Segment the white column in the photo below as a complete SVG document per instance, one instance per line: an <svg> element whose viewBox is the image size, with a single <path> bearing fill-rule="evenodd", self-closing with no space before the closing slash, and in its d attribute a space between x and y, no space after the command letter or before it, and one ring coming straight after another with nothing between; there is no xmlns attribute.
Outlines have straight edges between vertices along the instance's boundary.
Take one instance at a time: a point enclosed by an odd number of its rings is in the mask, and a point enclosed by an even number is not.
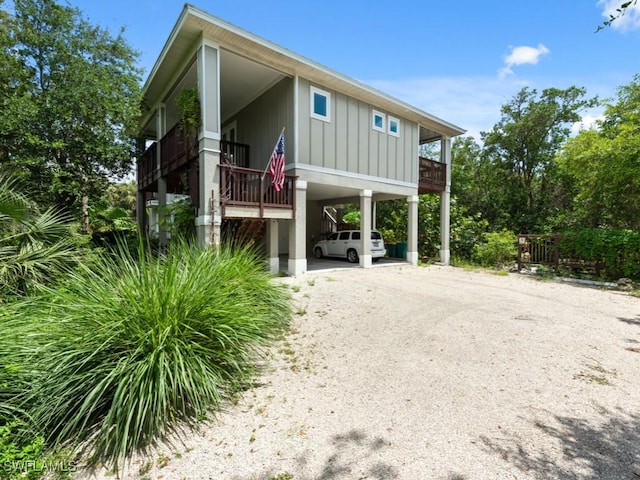
<svg viewBox="0 0 640 480"><path fill-rule="evenodd" d="M145 192L137 190L136 199L136 212L137 222L139 230L139 234L143 236L148 234L147 229L146 206L146 197Z"/></svg>
<svg viewBox="0 0 640 480"><path fill-rule="evenodd" d="M289 248L288 273L295 276L307 272L307 260L306 256L307 252L306 227L306 198L307 182L302 180L296 180L295 185L295 208L294 219L289 222Z"/></svg>
<svg viewBox="0 0 640 480"><path fill-rule="evenodd" d="M361 267L368 268L372 266L371 245L371 237L372 197L372 191L367 189L360 191L360 214L361 218L360 227L361 234L360 245L360 255L359 262Z"/></svg>
<svg viewBox="0 0 640 480"><path fill-rule="evenodd" d="M408 241L407 256L406 260L413 265L417 265L419 256L418 251L418 213L419 197L416 195L407 197L408 205Z"/></svg>
<svg viewBox="0 0 640 480"><path fill-rule="evenodd" d="M377 229L377 201L373 201L372 204L372 229Z"/></svg>
<svg viewBox="0 0 640 480"><path fill-rule="evenodd" d="M441 141L441 162L446 164L446 182L445 191L440 194L440 231L441 237L440 258L440 262L446 265L450 264L450 207L451 185L451 137L443 137Z"/></svg>
<svg viewBox="0 0 640 480"><path fill-rule="evenodd" d="M220 183L219 177L220 173L218 167L220 155L218 150L219 146L219 142L215 140L211 140L204 138L200 140L199 167L199 207L196 222L198 241L201 246L207 246L218 245L220 242L220 229L222 221L221 214L219 187Z"/></svg>
<svg viewBox="0 0 640 480"><path fill-rule="evenodd" d="M199 245L206 246L219 245L221 237L221 225L222 221L220 201L220 172L218 166L220 162L220 128L219 87L220 83L219 70L219 52L216 45L204 40L197 54L198 91L201 108L201 115L202 123L199 134L199 205L196 222Z"/></svg>
<svg viewBox="0 0 640 480"><path fill-rule="evenodd" d="M167 196L167 186L166 179L162 175L161 171L162 163L162 157L161 140L166 133L166 114L165 105L161 104L157 110L156 121L157 143L157 159L158 181L157 193L158 197L158 203L157 218L159 243L163 246L167 244L167 230L163 227L164 223L164 218Z"/></svg>
<svg viewBox="0 0 640 480"><path fill-rule="evenodd" d="M279 273L279 225L277 220L269 219L271 220L266 220L267 232L267 251L269 259L269 272L274 275Z"/></svg>

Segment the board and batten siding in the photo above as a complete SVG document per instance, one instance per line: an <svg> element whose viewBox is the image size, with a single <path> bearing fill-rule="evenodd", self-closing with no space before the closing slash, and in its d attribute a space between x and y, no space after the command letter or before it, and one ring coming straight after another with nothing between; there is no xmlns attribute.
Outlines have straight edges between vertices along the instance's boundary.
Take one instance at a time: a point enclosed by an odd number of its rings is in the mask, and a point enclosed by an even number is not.
<svg viewBox="0 0 640 480"><path fill-rule="evenodd" d="M318 85L313 86L331 93L331 121L327 122L311 117L310 105L311 83L303 79L299 79L298 104L299 111L298 124L299 157L296 162L319 167L413 183L418 182L418 159L419 131L418 125L400 118L400 131L398 137L372 129L372 110L378 110L387 115L385 126L388 130L388 113L374 106Z"/></svg>
<svg viewBox="0 0 640 480"><path fill-rule="evenodd" d="M265 169L282 129L285 126L285 156L287 163L293 161L293 96L293 80L289 77L280 81L231 118L225 121L225 126L236 121L236 142L250 145L250 167L256 169Z"/></svg>

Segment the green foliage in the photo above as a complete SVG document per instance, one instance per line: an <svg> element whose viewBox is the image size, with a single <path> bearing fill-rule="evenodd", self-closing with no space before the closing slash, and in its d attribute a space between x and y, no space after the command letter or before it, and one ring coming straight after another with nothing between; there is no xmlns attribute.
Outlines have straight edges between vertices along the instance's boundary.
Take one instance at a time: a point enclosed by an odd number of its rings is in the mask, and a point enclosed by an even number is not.
<svg viewBox="0 0 640 480"><path fill-rule="evenodd" d="M559 170L570 179L572 205L568 217L568 223L576 226L593 227L603 226L618 228L640 229L640 151L640 75L636 75L630 84L619 88L617 101L607 105L599 130L588 130L580 132L576 137L570 140L558 158Z"/></svg>
<svg viewBox="0 0 640 480"><path fill-rule="evenodd" d="M2 26L0 30L0 70L3 80L0 92L3 113L0 117L0 162L3 171L14 171L29 184L35 201L43 206L56 205L79 211L81 195L86 194L93 200L104 192L111 177L126 175L130 170L135 151L135 139L141 102L140 72L135 65L138 54L128 45L121 32L116 36L89 23L77 9L58 4L53 0L15 0L11 12L2 11Z"/></svg>
<svg viewBox="0 0 640 480"><path fill-rule="evenodd" d="M345 213L343 216L343 222L358 228L360 227L360 212L359 210L355 210Z"/></svg>
<svg viewBox="0 0 640 480"><path fill-rule="evenodd" d="M201 110L197 87L183 88L176 99L176 103L180 111L180 118L179 122L182 130L186 135L192 136L196 136L201 124Z"/></svg>
<svg viewBox="0 0 640 480"><path fill-rule="evenodd" d="M21 190L20 181L0 174L0 303L6 295L21 295L31 292L43 284L53 281L75 264L76 258L73 237L70 230L69 217L52 208L40 213L37 206Z"/></svg>
<svg viewBox="0 0 640 480"><path fill-rule="evenodd" d="M167 204L163 207L158 207L159 215L159 220L160 226L168 232L172 239L184 239L188 241L195 239L197 234L197 230L195 224L196 211L191 202L190 197Z"/></svg>
<svg viewBox="0 0 640 480"><path fill-rule="evenodd" d="M557 208L563 207L557 202L565 197L557 194L558 185L554 158L571 133L570 126L581 119L580 112L597 104L595 99L584 99L585 89L571 87L564 90L553 88L545 89L539 96L535 89L524 88L508 103L502 106L502 119L487 133L483 133L485 164L483 172L487 178L487 184L492 193L483 197L485 204L490 208L485 215L494 229L506 228L524 233L540 230Z"/></svg>
<svg viewBox="0 0 640 480"><path fill-rule="evenodd" d="M47 288L44 294L6 306L0 327L0 350L19 350L29 387L22 403L43 433L46 442L53 447L67 446L92 455L89 461L120 465L126 456L139 449L143 450L184 423L190 424L204 417L250 380L262 346L284 331L291 314L287 291L273 284L261 261L251 250L199 249L182 242L173 242L167 254L159 259L140 247L138 259L123 250L118 256L103 254L95 266L82 268L70 275L64 285Z"/></svg>
<svg viewBox="0 0 640 480"><path fill-rule="evenodd" d="M611 279L616 279L621 277L640 278L640 232L623 229L592 228L590 229L582 229L566 233L560 243L560 258L598 263L601 268L600 272L603 277Z"/></svg>
<svg viewBox="0 0 640 480"><path fill-rule="evenodd" d="M483 266L490 267L494 267L500 264L506 264L515 261L517 254L517 245L516 247L517 237L513 232L507 230L503 230L499 232L492 232L485 234L485 243L477 244L474 249L474 259Z"/></svg>
<svg viewBox="0 0 640 480"><path fill-rule="evenodd" d="M42 436L37 436L23 440L22 441L24 426L19 420L11 420L5 423L0 416L0 478L8 480L29 479L29 480L41 478L41 473L36 470L35 462L41 462L45 459L45 455L44 440ZM34 462L34 465L28 470L24 468L26 464L21 462ZM26 470L24 475L22 470Z"/></svg>

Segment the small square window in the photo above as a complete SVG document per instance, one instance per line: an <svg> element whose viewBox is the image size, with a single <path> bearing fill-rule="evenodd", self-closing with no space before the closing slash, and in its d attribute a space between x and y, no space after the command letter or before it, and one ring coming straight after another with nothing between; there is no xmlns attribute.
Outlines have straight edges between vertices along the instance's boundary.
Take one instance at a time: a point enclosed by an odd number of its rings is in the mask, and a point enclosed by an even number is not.
<svg viewBox="0 0 640 480"><path fill-rule="evenodd" d="M388 133L391 135L395 136L399 136L399 121L397 118L389 116L388 121Z"/></svg>
<svg viewBox="0 0 640 480"><path fill-rule="evenodd" d="M385 133L385 114L374 110L372 112L372 129Z"/></svg>
<svg viewBox="0 0 640 480"><path fill-rule="evenodd" d="M310 117L329 122L331 121L331 94L327 92L312 86L310 89Z"/></svg>

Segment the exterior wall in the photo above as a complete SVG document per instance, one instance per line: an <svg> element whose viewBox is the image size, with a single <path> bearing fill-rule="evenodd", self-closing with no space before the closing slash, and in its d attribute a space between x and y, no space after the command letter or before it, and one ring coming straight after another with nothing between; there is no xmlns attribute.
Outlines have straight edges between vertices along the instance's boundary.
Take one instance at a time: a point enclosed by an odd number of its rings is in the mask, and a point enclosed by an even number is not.
<svg viewBox="0 0 640 480"><path fill-rule="evenodd" d="M288 164L293 160L293 131L294 104L293 91L293 80L288 77L279 82L234 116L225 122L225 126L233 121L237 122L236 139L238 143L250 144L250 168L265 169L282 128L285 127L285 155Z"/></svg>
<svg viewBox="0 0 640 480"><path fill-rule="evenodd" d="M332 169L412 183L418 183L418 160L419 128L417 124L401 119L398 137L372 129L372 110L378 110L386 114L383 110L318 85L317 87L331 93L331 121L327 122L311 117L310 106L311 83L304 79L299 79L299 158L297 162L327 169Z"/></svg>

